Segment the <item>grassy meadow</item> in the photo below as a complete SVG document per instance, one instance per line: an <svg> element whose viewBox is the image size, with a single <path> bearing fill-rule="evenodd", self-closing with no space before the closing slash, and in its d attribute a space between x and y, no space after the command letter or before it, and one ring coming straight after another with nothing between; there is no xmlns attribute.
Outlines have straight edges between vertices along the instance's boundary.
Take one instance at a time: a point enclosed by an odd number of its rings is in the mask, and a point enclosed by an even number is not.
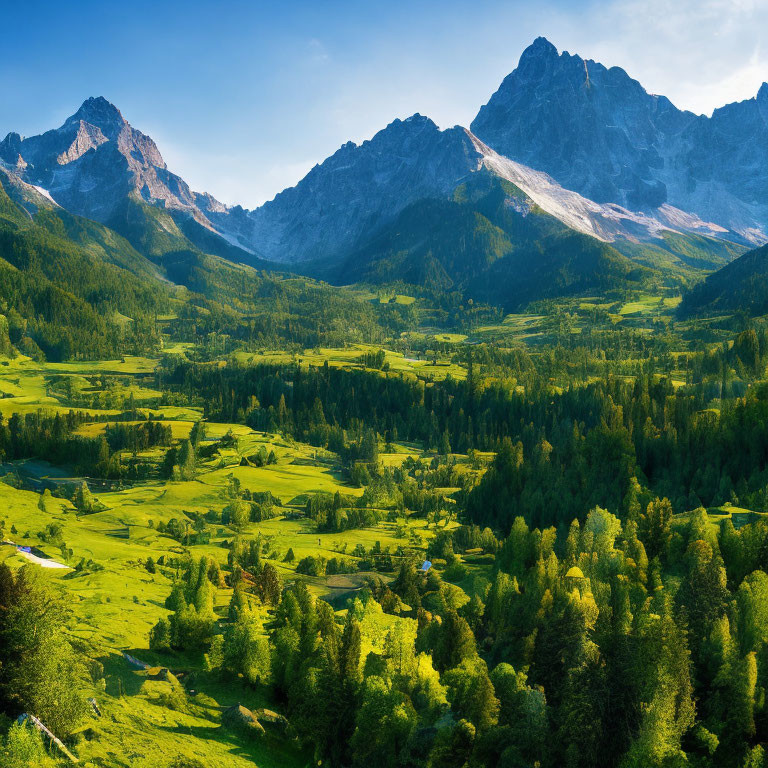
<svg viewBox="0 0 768 768"><path fill-rule="evenodd" d="M139 482L89 483L99 509L82 515L70 499L71 489L84 480L69 469L33 459L4 466L5 482L0 482L0 521L6 542L0 548L0 559L15 569L32 564L14 545L33 548L38 557L67 567L41 569L46 579L67 597L67 638L95 670L87 694L97 702L102 716L91 714L75 736L73 749L85 765L155 766L158 752L199 760L205 766L304 766L312 758L295 741L274 739L258 744L222 725L222 711L238 703L253 709L275 705L246 682L223 682L216 674L205 672L202 654L178 652L154 653L148 649L149 629L170 612L164 607L178 570L160 565L151 574L146 563L205 555L226 567L229 541L259 538L266 543L264 561L275 565L284 584L303 579L313 594L333 600L341 614L362 585L364 573L315 576L296 573L296 564L307 556L348 556L356 546L394 551L401 545L424 547L435 531L424 518L383 520L374 526L334 533L317 531L314 521L302 515L307 499L318 493L357 498L364 492L343 477L338 457L328 451L236 424L208 423L204 445L221 444L211 457L199 460L194 479L174 481L151 477ZM158 359L128 357L113 361L49 364L18 356L0 363L0 412L6 420L13 414L85 412L94 419L78 426L74 434L86 438L103 437L109 422L131 397L138 411L169 427L174 445L189 436L202 411L189 406L163 406L151 382ZM253 493L269 492L279 505L277 517L236 530L221 524L207 525L208 542L185 545L158 530L158 525L215 511L218 515L231 502L227 492L234 480ZM388 631L396 622L415 622L383 613L374 600L362 620L363 652L379 649ZM427 377L462 376L461 367L407 359L400 353L386 352L389 369ZM353 365L367 347L360 345L342 350L319 350L298 356L302 364ZM379 457L383 466L396 467L424 455L418 445L397 443ZM134 668L123 656L123 652L173 672L167 680L153 679L147 670ZM292 359L285 352L237 355L241 362L282 362ZM214 611L224 620L233 590L225 587L215 590ZM134 457L157 468L167 449L157 447L140 452ZM262 449L274 453L277 462L261 467L242 461ZM55 544L45 539L52 525L60 532ZM43 487L54 488L54 495L38 493ZM172 348L171 354L184 354L184 348ZM285 558L290 549L295 557L288 563Z"/></svg>

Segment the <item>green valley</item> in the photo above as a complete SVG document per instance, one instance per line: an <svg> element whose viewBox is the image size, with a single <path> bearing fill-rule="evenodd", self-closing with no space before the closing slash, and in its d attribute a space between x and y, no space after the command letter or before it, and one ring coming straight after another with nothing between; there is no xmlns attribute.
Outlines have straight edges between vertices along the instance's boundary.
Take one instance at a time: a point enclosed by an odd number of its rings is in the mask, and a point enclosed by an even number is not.
<svg viewBox="0 0 768 768"><path fill-rule="evenodd" d="M768 768L768 86L748 92L760 69L760 36L768 18L757 2L668 8L656 3L518 4L323 4L195 3L59 4L45 1L3 7L5 91L0 113L13 127L0 142L0 768L742 768ZM637 57L659 85L670 82L698 113L648 91L622 69L569 53L538 36L467 126L443 127L412 108L423 100L443 123L478 98L476 78L497 77L510 50L540 19L591 50ZM170 169L157 144L102 95L107 88L169 147ZM719 107L714 99L734 91L748 97Z"/></svg>

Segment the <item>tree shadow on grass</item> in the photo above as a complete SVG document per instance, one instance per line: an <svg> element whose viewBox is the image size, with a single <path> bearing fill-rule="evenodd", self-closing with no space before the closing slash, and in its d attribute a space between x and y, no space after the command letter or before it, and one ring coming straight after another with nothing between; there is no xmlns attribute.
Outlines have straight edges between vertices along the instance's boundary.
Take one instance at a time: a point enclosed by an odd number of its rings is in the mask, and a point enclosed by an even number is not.
<svg viewBox="0 0 768 768"><path fill-rule="evenodd" d="M261 768L287 768L306 765L311 752L291 742L282 741L269 736L265 738L254 737L231 730L224 726L194 726L179 725L175 726L160 726L160 729L172 734L188 736L207 742L217 742L228 747L232 755L253 761Z"/></svg>
<svg viewBox="0 0 768 768"><path fill-rule="evenodd" d="M121 656L114 653L100 659L103 666L106 685L105 692L112 697L118 697L122 695L134 696L140 692L145 680L140 670L134 668Z"/></svg>

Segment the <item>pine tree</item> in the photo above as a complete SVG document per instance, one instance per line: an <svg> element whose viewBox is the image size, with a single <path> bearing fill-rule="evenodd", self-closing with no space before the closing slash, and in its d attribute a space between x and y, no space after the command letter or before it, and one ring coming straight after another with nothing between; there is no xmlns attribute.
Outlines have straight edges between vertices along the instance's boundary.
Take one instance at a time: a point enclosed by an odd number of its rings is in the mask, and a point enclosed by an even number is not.
<svg viewBox="0 0 768 768"><path fill-rule="evenodd" d="M73 502L77 510L83 514L87 514L92 512L94 508L94 500L88 487L87 483L83 481L76 490Z"/></svg>
<svg viewBox="0 0 768 768"><path fill-rule="evenodd" d="M170 649L171 643L171 625L167 618L161 618L150 631L149 640L149 649L157 651L166 651Z"/></svg>
<svg viewBox="0 0 768 768"><path fill-rule="evenodd" d="M342 636L339 665L341 674L343 679L351 683L356 683L359 678L359 672L361 653L361 635L359 623L350 612L347 616L345 627Z"/></svg>
<svg viewBox="0 0 768 768"><path fill-rule="evenodd" d="M281 585L279 575L276 569L270 563L266 563L263 567L259 579L259 592L261 597L264 602L275 607L280 602L281 592Z"/></svg>
<svg viewBox="0 0 768 768"><path fill-rule="evenodd" d="M477 653L475 638L466 620L460 616L455 610L449 609L444 615L434 653L435 664L438 670L445 670L458 666L462 661L473 658Z"/></svg>
<svg viewBox="0 0 768 768"><path fill-rule="evenodd" d="M657 498L648 503L645 513L640 516L639 529L639 535L645 547L646 552L649 559L664 555L671 535L672 506L667 498L661 499Z"/></svg>
<svg viewBox="0 0 768 768"><path fill-rule="evenodd" d="M245 612L249 610L249 606L246 592L241 581L235 584L228 608L228 616L231 621L235 622Z"/></svg>
<svg viewBox="0 0 768 768"><path fill-rule="evenodd" d="M190 440L185 439L181 441L176 459L178 468L179 479L184 480L189 480L194 479L196 471L195 462L195 453Z"/></svg>

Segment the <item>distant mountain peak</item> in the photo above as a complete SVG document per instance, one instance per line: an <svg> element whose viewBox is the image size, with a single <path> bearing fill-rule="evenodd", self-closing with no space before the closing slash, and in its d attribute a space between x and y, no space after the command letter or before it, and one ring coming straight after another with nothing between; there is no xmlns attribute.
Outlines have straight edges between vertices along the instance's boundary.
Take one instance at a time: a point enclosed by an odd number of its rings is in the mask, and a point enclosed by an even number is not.
<svg viewBox="0 0 768 768"><path fill-rule="evenodd" d="M408 204L422 198L450 197L460 179L476 168L479 157L463 129L440 130L430 118L417 113L405 119L398 118L359 145L348 143L312 170L296 186L287 189L248 215L250 226L246 236L249 242L258 243L260 253L269 259L287 262L331 258L352 247L360 237L394 216Z"/></svg>
<svg viewBox="0 0 768 768"><path fill-rule="evenodd" d="M434 124L432 120L427 116L421 115L418 111L412 115L404 120L403 122L408 123L425 123Z"/></svg>
<svg viewBox="0 0 768 768"><path fill-rule="evenodd" d="M214 229L207 215L223 214L227 208L209 195L195 195L183 179L169 171L155 142L148 136L130 125L116 106L102 96L88 98L60 127L26 139L12 132L0 143L0 161L17 173L22 181L46 191L56 203L72 212L105 223L123 209L129 197L140 198L153 205L188 216L209 229Z"/></svg>
<svg viewBox="0 0 768 768"><path fill-rule="evenodd" d="M64 125L68 126L82 121L98 128L107 136L112 138L126 125L126 121L117 107L102 96L87 98L74 115L67 119Z"/></svg>
<svg viewBox="0 0 768 768"><path fill-rule="evenodd" d="M0 143L0 161L4 161L10 163L16 163L20 155L20 149L23 138L18 132L9 132L6 136Z"/></svg>
<svg viewBox="0 0 768 768"><path fill-rule="evenodd" d="M549 41L546 37L539 36L524 50L521 56L521 60L535 57L539 58L544 57L559 56L558 50L554 44Z"/></svg>
<svg viewBox="0 0 768 768"><path fill-rule="evenodd" d="M412 115L404 119L397 118L387 125L387 127L383 130L391 132L396 131L398 128L411 131L415 129L420 130L425 128L430 129L439 130L438 127L431 118L417 112Z"/></svg>

